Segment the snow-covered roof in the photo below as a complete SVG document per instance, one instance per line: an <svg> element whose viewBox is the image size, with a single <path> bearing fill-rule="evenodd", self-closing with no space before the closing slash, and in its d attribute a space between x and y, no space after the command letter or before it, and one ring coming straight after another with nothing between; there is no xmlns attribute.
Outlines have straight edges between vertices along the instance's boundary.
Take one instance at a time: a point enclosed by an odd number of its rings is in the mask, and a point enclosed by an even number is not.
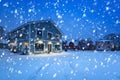
<svg viewBox="0 0 120 80"><path fill-rule="evenodd" d="M37 23L48 22L52 23L57 30L62 34L64 33L57 27L57 25L53 22L55 21L49 20L42 20L38 21L34 21L28 22L22 25L15 29L9 32L13 32L29 24L33 24ZM8 34L9 34L9 33L8 32Z"/></svg>

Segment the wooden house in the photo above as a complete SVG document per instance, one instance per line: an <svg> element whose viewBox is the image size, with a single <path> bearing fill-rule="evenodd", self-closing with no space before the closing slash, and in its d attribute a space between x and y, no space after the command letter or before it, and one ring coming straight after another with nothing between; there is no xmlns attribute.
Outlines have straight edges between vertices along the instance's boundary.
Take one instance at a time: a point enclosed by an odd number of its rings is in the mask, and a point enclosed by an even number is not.
<svg viewBox="0 0 120 80"><path fill-rule="evenodd" d="M14 52L22 52L24 54L31 54L44 53L57 52L61 52L62 50L62 32L58 28L53 21L49 20L42 20L40 21L34 21L26 23L15 29L8 33L7 38L9 42L8 42L9 44L8 45L10 50Z"/></svg>

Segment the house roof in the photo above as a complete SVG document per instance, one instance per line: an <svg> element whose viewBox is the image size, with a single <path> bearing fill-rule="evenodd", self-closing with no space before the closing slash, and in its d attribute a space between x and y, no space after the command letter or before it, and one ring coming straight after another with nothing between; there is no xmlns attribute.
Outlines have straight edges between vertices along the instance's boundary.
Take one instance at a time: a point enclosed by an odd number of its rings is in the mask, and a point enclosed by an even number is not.
<svg viewBox="0 0 120 80"><path fill-rule="evenodd" d="M8 33L8 34L17 30L27 25L32 24L45 22L49 22L53 24L56 29L62 34L64 33L58 28L58 26L51 20L41 20L39 21L33 21L25 23L22 25L13 30Z"/></svg>

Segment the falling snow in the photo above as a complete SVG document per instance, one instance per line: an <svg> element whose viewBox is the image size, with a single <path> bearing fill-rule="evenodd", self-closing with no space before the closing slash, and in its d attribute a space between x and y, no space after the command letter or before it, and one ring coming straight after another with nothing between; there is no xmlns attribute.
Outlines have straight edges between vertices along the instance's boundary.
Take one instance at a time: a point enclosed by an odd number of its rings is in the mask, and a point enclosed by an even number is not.
<svg viewBox="0 0 120 80"><path fill-rule="evenodd" d="M119 1L115 0L111 1L110 0L106 1L102 0L102 1L93 0L89 1L77 1L73 0L69 1L68 0L62 1L63 0L51 1L46 1L36 2L32 0L31 0L27 2L22 0L20 1L14 2L16 1L11 1L9 2L0 0L1 3L2 1L1 13L4 12L3 14L4 16L1 15L0 18L0 23L1 25L9 27L10 29L11 30L19 26L24 23L31 21L41 20L48 19L52 19L61 29L68 37L67 39L80 38L80 37L87 38L88 38L88 35L85 34L89 32L89 37L93 38L96 36L93 34L100 34L102 33L104 35L110 33L118 33L119 29L120 30L118 26L119 26L120 20L119 12L120 10ZM106 29L103 30L103 26L106 26ZM101 35L98 35L98 38L101 38ZM11 16L12 18L8 17ZM8 13L9 15L9 16L7 15ZM15 23L14 24L14 25L11 24ZM98 29L101 28L101 30ZM6 22L7 19L7 24ZM111 24L113 25L110 25ZM13 27L10 27L11 26ZM96 28L97 27L99 28ZM111 28L113 29L110 29ZM89 30L86 30L87 29Z"/></svg>
<svg viewBox="0 0 120 80"><path fill-rule="evenodd" d="M62 39L65 41L70 42L77 43L78 41L82 40L86 43L88 38L92 39L94 45L95 45L95 41L99 40L106 39L106 35L111 34L117 34L117 36L113 37L117 40L120 39L120 1L118 0L106 0L108 1L102 0L40 0L27 0L29 1L21 0L16 1L14 0L0 0L0 26L4 27L6 31L5 31L4 35L0 36L0 43L6 43L5 36L10 31L25 23L33 21L46 20L50 19L54 21L56 25L56 26L60 28L60 29L63 33ZM120 56L119 51L112 52L112 51L108 52L107 50L99 51L93 50L95 51L79 51L73 50L66 52L62 52L61 54L57 55L57 53L48 55L48 54L29 55L24 55L14 54L7 50L1 49L0 50L0 79L5 80L37 80L41 79L45 80L49 79L50 80L120 80ZM86 46L90 46L92 44L88 43L87 42L85 47L84 45L81 49L85 50ZM25 36L21 33L20 35L14 35L16 36L23 37ZM44 31L46 30L45 26L42 30ZM20 42L20 46L24 45ZM32 38L31 41L35 41ZM69 43L66 44L69 45ZM75 45L76 48L76 43Z"/></svg>
<svg viewBox="0 0 120 80"><path fill-rule="evenodd" d="M0 20L0 24L2 22L1 18Z"/></svg>
<svg viewBox="0 0 120 80"><path fill-rule="evenodd" d="M8 3L4 3L3 6L8 7L9 7Z"/></svg>

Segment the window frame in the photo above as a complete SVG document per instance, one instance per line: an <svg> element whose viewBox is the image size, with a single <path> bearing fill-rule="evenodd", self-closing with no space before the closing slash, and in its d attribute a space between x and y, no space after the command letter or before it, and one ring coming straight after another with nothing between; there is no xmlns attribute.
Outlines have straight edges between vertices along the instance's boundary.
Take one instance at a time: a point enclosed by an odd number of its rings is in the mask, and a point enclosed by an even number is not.
<svg viewBox="0 0 120 80"><path fill-rule="evenodd" d="M57 33L55 37L57 37L55 38L59 40L60 39L60 35L58 34ZM57 38L58 35L59 38Z"/></svg>
<svg viewBox="0 0 120 80"><path fill-rule="evenodd" d="M37 38L41 39L43 36L43 30L39 28L36 28L36 39ZM39 38L37 32L40 30L42 34L40 38L40 35ZM39 30L38 31L38 29L39 29Z"/></svg>
<svg viewBox="0 0 120 80"><path fill-rule="evenodd" d="M54 45L55 51L60 51L61 50L61 46L56 44ZM56 49L56 46L59 46L59 49Z"/></svg>
<svg viewBox="0 0 120 80"><path fill-rule="evenodd" d="M40 52L45 50L45 44L43 43L39 44L41 43L35 43L34 46L34 51L36 52ZM43 45L43 50L36 50L36 44L42 45L41 44Z"/></svg>
<svg viewBox="0 0 120 80"><path fill-rule="evenodd" d="M48 39L52 39L53 35L53 33L49 31L47 31L47 37ZM51 38L48 37L48 33L51 33L52 37L51 35Z"/></svg>

